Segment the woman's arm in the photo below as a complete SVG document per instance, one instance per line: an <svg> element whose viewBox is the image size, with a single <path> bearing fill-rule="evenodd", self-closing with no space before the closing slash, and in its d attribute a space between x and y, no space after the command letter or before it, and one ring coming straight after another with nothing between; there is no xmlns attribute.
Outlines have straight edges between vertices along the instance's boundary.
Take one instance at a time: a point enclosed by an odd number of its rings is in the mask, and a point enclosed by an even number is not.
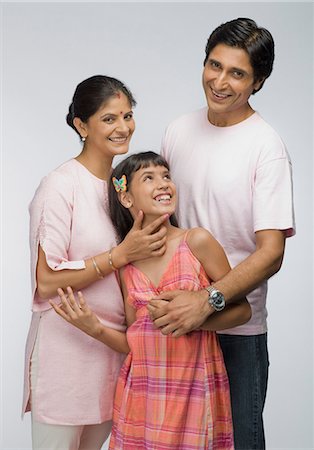
<svg viewBox="0 0 314 450"><path fill-rule="evenodd" d="M59 287L65 288L70 285L76 291L88 286L92 283L111 273L115 268L119 268L132 261L146 258L150 256L159 256L163 254L165 250L166 230L162 225L168 216L162 216L146 227L142 228L143 214L141 211L134 222L134 225L124 240L112 250L112 261L114 268L109 262L109 251L94 256L94 262L92 258L85 260L85 268L77 270L70 269L54 270L48 266L44 250L39 245L38 254L38 258L36 274L37 278L37 291L40 298L44 299L48 299L55 296ZM97 272L96 266L100 272Z"/></svg>
<svg viewBox="0 0 314 450"><path fill-rule="evenodd" d="M73 291L70 287L66 287L67 297L61 288L58 289L58 294L61 301L61 305L57 305L50 300L49 302L57 314L61 316L66 321L87 334L103 343L119 353L127 353L130 351L126 337L126 333L104 326L99 320L95 313L91 310L86 302L82 293L78 291L78 303L76 300Z"/></svg>

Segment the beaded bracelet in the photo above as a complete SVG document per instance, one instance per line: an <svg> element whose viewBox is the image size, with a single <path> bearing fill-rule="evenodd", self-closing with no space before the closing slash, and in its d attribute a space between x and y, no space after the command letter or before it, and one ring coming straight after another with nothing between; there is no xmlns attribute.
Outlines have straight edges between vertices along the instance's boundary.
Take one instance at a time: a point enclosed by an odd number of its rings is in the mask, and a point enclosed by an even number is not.
<svg viewBox="0 0 314 450"><path fill-rule="evenodd" d="M103 279L104 277L104 276L97 264L96 261L94 257L90 258L92 259L92 262L95 269L99 278Z"/></svg>
<svg viewBox="0 0 314 450"><path fill-rule="evenodd" d="M113 264L112 257L112 253L113 249L112 247L108 253L108 261L111 268L111 269L115 271L119 269Z"/></svg>

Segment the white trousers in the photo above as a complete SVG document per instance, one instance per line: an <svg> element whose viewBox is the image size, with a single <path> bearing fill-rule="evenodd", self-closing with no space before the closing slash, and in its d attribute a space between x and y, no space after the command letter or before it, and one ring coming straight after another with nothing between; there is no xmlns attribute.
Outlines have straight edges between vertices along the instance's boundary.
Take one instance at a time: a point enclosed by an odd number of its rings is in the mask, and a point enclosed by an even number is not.
<svg viewBox="0 0 314 450"><path fill-rule="evenodd" d="M101 424L91 425L72 426L64 425L53 425L37 422L32 419L32 446L33 450L100 450L103 444L109 436L111 429L112 421L105 422Z"/></svg>
<svg viewBox="0 0 314 450"><path fill-rule="evenodd" d="M33 414L36 407L32 402L32 446L33 450L100 450L103 444L107 439L111 431L112 421L108 421L100 424L72 426L70 425L53 425L35 421ZM38 329L37 337L32 355L31 362L30 378L31 384L31 399L32 393L36 388L38 365L38 345L40 334L40 329Z"/></svg>

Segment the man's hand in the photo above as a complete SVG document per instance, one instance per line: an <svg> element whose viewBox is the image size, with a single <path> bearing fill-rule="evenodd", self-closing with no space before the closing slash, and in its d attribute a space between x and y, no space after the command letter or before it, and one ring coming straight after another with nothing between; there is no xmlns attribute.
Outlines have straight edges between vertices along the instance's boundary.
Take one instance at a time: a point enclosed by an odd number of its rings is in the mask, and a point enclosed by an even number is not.
<svg viewBox="0 0 314 450"><path fill-rule="evenodd" d="M206 290L196 291L189 291L177 290L175 291L169 291L162 293L158 296L154 297L149 303L147 307L149 311L151 319L153 320L156 327L161 328L161 332L166 335L171 334L176 338L200 327L203 323L214 311L208 303L208 294Z"/></svg>

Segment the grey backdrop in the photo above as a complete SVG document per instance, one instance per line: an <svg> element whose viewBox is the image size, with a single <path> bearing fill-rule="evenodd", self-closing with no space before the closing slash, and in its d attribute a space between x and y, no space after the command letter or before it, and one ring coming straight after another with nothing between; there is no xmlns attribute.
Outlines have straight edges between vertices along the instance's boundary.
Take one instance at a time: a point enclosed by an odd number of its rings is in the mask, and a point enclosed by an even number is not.
<svg viewBox="0 0 314 450"><path fill-rule="evenodd" d="M201 85L201 74L206 40L211 30L221 23L236 17L251 17L271 31L276 43L276 57L274 71L262 90L252 100L252 104L281 134L293 159L297 236L288 240L284 265L280 273L271 280L268 299L269 321L270 376L265 418L268 449L313 449L313 289L312 282L313 228L312 151L313 3L209 3L7 3L2 4L3 67L2 72L2 186L3 202L2 341L2 449L30 449L30 417L20 420L23 371L24 346L30 318L30 293L27 207L41 178L59 164L77 154L81 148L76 135L65 123L65 115L76 84L87 77L96 74L108 74L126 81L139 102L135 112L137 128L131 147L132 151L153 149L158 151L163 130L169 121L183 113L203 106L205 102Z"/></svg>

